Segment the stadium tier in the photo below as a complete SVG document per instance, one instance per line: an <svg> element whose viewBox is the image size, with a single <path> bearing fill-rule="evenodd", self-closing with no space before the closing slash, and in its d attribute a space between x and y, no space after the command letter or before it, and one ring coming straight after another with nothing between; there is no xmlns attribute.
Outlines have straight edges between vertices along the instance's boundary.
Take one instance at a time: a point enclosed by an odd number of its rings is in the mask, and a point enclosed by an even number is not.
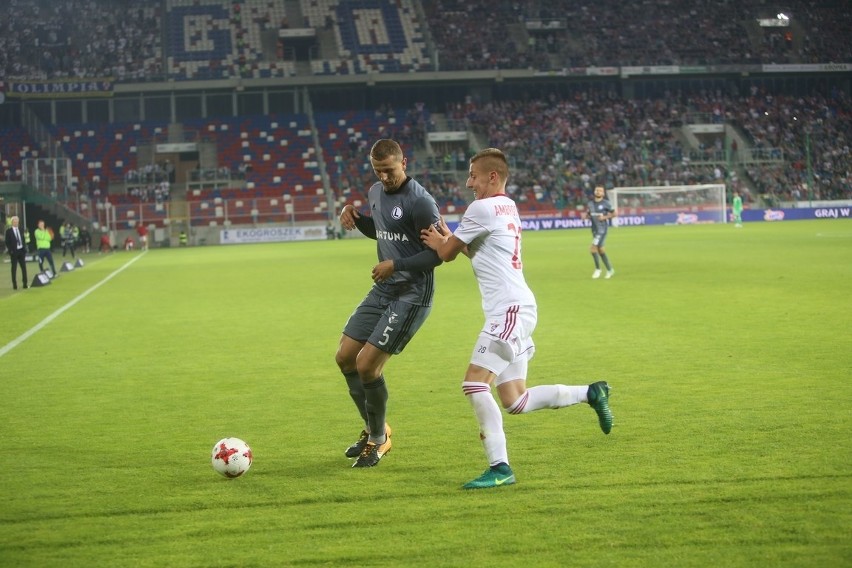
<svg viewBox="0 0 852 568"><path fill-rule="evenodd" d="M395 138L405 147L409 173L428 184L444 213L459 212L471 197L464 185L469 155L486 146L500 147L509 154L513 174L507 189L528 215L577 215L592 186L631 187L725 183L728 192L738 191L748 205L762 198L766 204L802 198L842 199L850 197L850 73L852 49L845 36L851 16L826 4L792 0L786 7L794 16L788 25L760 25L760 19L777 17L761 0L716 4L700 18L687 0L668 1L668 10L625 11L617 0L532 2L376 0L121 0L33 0L29 10L16 10L0 23L0 90L10 94L0 109L0 124L9 125L0 142L0 177L13 180L27 178L27 160L56 156L71 163L69 208L82 214L114 215L116 223L166 225L170 219L191 217L194 223L260 223L334 218L334 210L347 201L363 203L375 178L366 155L376 138ZM97 87L99 78L109 79L96 95L37 92L39 84L61 91L68 82ZM192 151L159 151L156 147L183 144ZM171 210L174 198L185 199L187 212ZM699 30L683 41L684 28Z"/></svg>
<svg viewBox="0 0 852 568"><path fill-rule="evenodd" d="M484 0L418 2L411 0L169 0L154 2L143 0L66 0L31 0L26 10L14 10L0 24L0 78L36 79L111 77L119 81L206 80L238 77L253 79L290 77L301 73L328 75L498 69L532 69L551 72L583 67L747 64L798 64L852 61L852 45L846 40L852 16L832 2L787 1L782 8L795 16L789 26L759 26L758 20L776 17L777 9L760 0L714 3L699 11L689 0L670 0L662 11L648 8L625 10L620 0L554 0L548 3L532 2L496 3ZM684 30L689 30L689 41L684 41Z"/></svg>
<svg viewBox="0 0 852 568"><path fill-rule="evenodd" d="M23 172L23 159L38 158L40 153L35 142L25 128L12 128L0 129L0 181L21 180Z"/></svg>

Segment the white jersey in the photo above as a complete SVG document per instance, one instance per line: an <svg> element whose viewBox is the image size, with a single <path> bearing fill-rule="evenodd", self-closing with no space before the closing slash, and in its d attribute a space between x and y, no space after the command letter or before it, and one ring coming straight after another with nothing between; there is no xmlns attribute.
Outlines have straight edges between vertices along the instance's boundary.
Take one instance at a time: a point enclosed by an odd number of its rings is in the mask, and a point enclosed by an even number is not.
<svg viewBox="0 0 852 568"><path fill-rule="evenodd" d="M504 312L509 306L536 306L535 297L525 281L522 270L521 249L521 222L515 202L503 193L490 197L473 201L468 207L454 235L467 244L472 266L478 282L482 298L482 307L486 315Z"/></svg>

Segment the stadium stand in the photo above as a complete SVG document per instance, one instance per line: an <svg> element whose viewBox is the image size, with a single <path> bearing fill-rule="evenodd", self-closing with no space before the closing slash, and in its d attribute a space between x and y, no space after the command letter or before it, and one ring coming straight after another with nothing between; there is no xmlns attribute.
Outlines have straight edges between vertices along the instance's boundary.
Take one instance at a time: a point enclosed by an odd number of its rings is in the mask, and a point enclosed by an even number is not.
<svg viewBox="0 0 852 568"><path fill-rule="evenodd" d="M313 72L318 75L333 74L354 74L392 72L411 72L431 69L431 63L413 2L409 0L354 0L347 2L339 2L335 0L301 0L302 11L309 26L315 28L328 28L333 30L339 57L332 59L318 59L312 62Z"/></svg>
<svg viewBox="0 0 852 568"><path fill-rule="evenodd" d="M783 8L796 15L790 28L766 28L756 25L757 18L775 16L774 10L761 0L726 2L670 0L661 11L649 0L626 7L618 0L561 0L522 2L478 0L441 0L418 3L413 0L298 0L299 15L288 13L286 0L125 0L117 1L99 0L10 0L9 8L15 17L0 20L0 78L82 78L111 77L120 81L290 77L297 73L295 60L283 59L276 43L278 31L299 23L318 32L332 31L335 55L321 57L317 49L310 56L309 72L319 75L493 69L532 69L550 71L589 66L707 65L737 63L819 63L852 61L852 46L846 37L852 25L852 11L839 9L834 3L787 0Z"/></svg>
<svg viewBox="0 0 852 568"><path fill-rule="evenodd" d="M161 39L162 22L159 2L149 2L145 0L124 0L117 2L106 0L69 0L61 2L46 0L11 0L3 11L14 16L0 19L0 78L26 78L35 79L112 77L121 80L144 81L154 77L161 77L163 58Z"/></svg>
<svg viewBox="0 0 852 568"><path fill-rule="evenodd" d="M40 154L36 144L32 139L28 131L24 128L17 127L15 128L8 128L0 130L0 181L10 181L22 179L22 167L24 159L33 158L38 158Z"/></svg>
<svg viewBox="0 0 852 568"><path fill-rule="evenodd" d="M272 34L275 39L279 25L287 20L285 4L281 1L245 0L230 2L211 0L168 0L165 20L168 54L166 61L169 77L177 79L215 79L232 77L255 78L285 77L296 73L292 62L274 60L274 52L266 53L264 49L264 35Z"/></svg>
<svg viewBox="0 0 852 568"><path fill-rule="evenodd" d="M198 175L185 194L192 223L221 225L329 219L329 210L345 200L365 200L364 192L375 179L365 155L370 144L378 137L394 137L405 146L410 171L430 186L445 214L459 210L470 196L463 186L468 156L483 145L504 147L514 162L510 189L523 209L532 213L575 210L593 185L653 185L724 182L751 201L781 202L806 195L824 199L852 199L850 141L852 126L848 86L794 94L782 77L735 91L711 86L679 91L681 84L654 77L623 92L611 82L590 80L575 88L517 95L495 87L482 99L477 95L441 96L441 113L423 103L390 104L368 94L346 111L313 110L310 101L313 84L336 85L334 75L399 74L457 70L461 79L475 71L531 70L554 78L573 68L606 68L615 78L621 66L705 66L735 64L798 64L852 61L852 45L846 40L852 15L827 3L790 0L784 4L795 16L790 28L758 26L755 18L775 16L764 1L722 2L669 0L664 11L648 0L627 7L616 0L489 1L483 0L288 0L69 0L65 2L9 0L15 18L0 20L0 81L111 77L130 89L147 81L201 81L222 90L233 88L232 78L288 89L287 78L303 75L307 86L292 96L298 112L184 119L175 125L159 120L51 124L47 128L71 163L79 183L73 211L111 208L126 229L140 222L162 227L169 217L173 193L164 166L139 148L181 133L195 137L181 141L215 141L216 157ZM0 142L0 179L21 179L21 160L39 156L38 146L24 127L4 129ZM285 57L278 31L291 27L313 29L317 39L304 62ZM428 135L439 127L435 117L470 136L465 147L427 143ZM242 81L227 108L242 108Z"/></svg>
<svg viewBox="0 0 852 568"><path fill-rule="evenodd" d="M62 146L66 154L71 160L78 178L86 180L91 189L99 188L105 191L110 181L124 179L127 172L138 168L136 156L140 144L152 140L154 135L167 135L167 125L155 122L113 123L90 124L56 125L51 127L51 134Z"/></svg>

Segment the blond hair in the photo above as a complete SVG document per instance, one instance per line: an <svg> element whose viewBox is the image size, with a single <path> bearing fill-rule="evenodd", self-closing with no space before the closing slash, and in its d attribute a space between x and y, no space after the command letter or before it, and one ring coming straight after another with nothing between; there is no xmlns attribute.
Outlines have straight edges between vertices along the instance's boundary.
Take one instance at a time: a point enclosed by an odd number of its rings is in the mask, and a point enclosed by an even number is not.
<svg viewBox="0 0 852 568"><path fill-rule="evenodd" d="M500 150L496 148L486 148L478 152L470 159L470 163L473 164L480 160L484 169L489 172L493 171L496 172L501 182L505 183L509 175L509 169L507 159L504 153Z"/></svg>

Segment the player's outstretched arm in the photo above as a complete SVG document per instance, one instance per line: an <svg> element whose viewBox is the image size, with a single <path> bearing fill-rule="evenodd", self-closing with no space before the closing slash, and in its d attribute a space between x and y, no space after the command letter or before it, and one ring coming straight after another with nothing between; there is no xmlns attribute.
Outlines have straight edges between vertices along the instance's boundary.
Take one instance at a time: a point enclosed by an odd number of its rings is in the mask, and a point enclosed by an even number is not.
<svg viewBox="0 0 852 568"><path fill-rule="evenodd" d="M438 228L431 224L428 228L421 230L421 239L425 245L436 252L441 260L449 262L455 259L460 252L465 252L468 245L453 235L447 230L445 235L440 233Z"/></svg>
<svg viewBox="0 0 852 568"><path fill-rule="evenodd" d="M434 251L425 247L423 250L405 258L398 258L394 260L394 271L423 272L430 271L443 262ZM412 218L415 231L419 231L439 221L440 217L437 206L432 198L420 198L413 204Z"/></svg>

